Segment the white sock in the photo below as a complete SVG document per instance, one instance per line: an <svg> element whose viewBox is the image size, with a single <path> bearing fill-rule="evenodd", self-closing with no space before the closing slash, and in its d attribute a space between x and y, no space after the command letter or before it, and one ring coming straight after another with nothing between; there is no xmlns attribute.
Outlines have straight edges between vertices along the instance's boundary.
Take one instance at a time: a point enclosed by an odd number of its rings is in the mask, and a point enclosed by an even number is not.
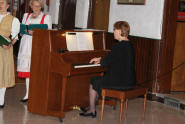
<svg viewBox="0 0 185 124"><path fill-rule="evenodd" d="M0 88L0 105L3 105L4 104L4 100L5 96L6 88Z"/></svg>
<svg viewBox="0 0 185 124"><path fill-rule="evenodd" d="M23 99L28 99L29 91L29 78L26 78L26 93Z"/></svg>

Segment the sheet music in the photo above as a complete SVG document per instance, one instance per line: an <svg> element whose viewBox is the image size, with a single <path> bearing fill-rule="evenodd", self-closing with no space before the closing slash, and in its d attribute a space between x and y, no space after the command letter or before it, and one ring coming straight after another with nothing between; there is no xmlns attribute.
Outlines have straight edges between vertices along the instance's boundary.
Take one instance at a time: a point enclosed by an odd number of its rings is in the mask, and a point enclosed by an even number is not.
<svg viewBox="0 0 185 124"><path fill-rule="evenodd" d="M66 32L66 37L67 49L70 51L81 51L90 50L94 50L93 42L92 33L93 32Z"/></svg>
<svg viewBox="0 0 185 124"><path fill-rule="evenodd" d="M78 50L77 45L77 40L76 33L68 32L66 32L66 42L68 51L78 51L77 48Z"/></svg>

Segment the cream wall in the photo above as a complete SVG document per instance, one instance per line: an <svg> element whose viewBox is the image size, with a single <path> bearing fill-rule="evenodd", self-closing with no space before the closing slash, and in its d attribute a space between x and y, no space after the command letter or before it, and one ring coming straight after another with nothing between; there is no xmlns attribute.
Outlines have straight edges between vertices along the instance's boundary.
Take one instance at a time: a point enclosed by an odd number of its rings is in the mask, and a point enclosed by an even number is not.
<svg viewBox="0 0 185 124"><path fill-rule="evenodd" d="M163 12L164 0L146 0L146 4L144 5L129 5L117 4L117 0L111 0L110 12L109 19L109 32L113 32L113 23L119 20L123 20L128 21L131 27L131 35L137 36L150 38L157 39L161 39L163 16Z"/></svg>
<svg viewBox="0 0 185 124"><path fill-rule="evenodd" d="M50 0L50 6L48 10L48 8L45 4L45 7L44 12L50 15L51 15L52 23L54 24L58 24L58 20L59 10L59 0ZM43 1L45 2L46 0Z"/></svg>

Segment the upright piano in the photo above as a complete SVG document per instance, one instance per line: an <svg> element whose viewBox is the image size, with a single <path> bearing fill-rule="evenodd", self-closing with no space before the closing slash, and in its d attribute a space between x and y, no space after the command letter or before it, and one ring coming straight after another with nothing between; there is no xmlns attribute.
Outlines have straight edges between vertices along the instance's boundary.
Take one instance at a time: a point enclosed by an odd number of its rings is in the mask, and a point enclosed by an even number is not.
<svg viewBox="0 0 185 124"><path fill-rule="evenodd" d="M103 31L67 30L52 30L36 29L33 34L32 53L31 62L30 85L29 90L28 111L37 114L55 116L61 118L65 118L65 113L77 107L84 107L88 106L89 102L89 86L91 77L100 76L107 69L96 65L85 66L91 58L98 57L103 57L107 55L109 51L106 50L105 37L105 32ZM92 36L93 40L94 50L78 51L68 51L66 43L66 32L92 32Z"/></svg>

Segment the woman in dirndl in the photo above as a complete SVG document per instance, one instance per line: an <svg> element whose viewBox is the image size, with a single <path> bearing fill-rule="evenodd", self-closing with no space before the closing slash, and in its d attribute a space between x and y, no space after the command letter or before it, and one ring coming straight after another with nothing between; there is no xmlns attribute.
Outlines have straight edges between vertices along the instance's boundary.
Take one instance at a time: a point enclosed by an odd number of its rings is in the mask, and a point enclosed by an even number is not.
<svg viewBox="0 0 185 124"><path fill-rule="evenodd" d="M33 32L32 30L28 30L28 33L29 35L24 34L22 37L19 49L18 56L18 63L17 67L18 77L27 79L26 80L26 92L24 98L23 98L19 101L23 102L27 102L28 98L29 91L29 87L30 69L31 60L32 42L32 36ZM22 24L28 25L33 24L46 24L48 25L48 29L50 29L52 28L52 24L51 17L48 15L44 14L41 10L43 9L44 5L43 0L30 0L30 6L33 12L31 13L25 13L23 17Z"/></svg>
<svg viewBox="0 0 185 124"><path fill-rule="evenodd" d="M14 72L15 74L14 67L13 50L13 46L17 40L18 38L17 36L19 32L20 27L20 23L18 19L12 16L7 10L9 7L9 0L0 0L0 35L12 41L11 42L9 45L4 45L0 46L0 107L1 109L4 108L4 101L6 89L9 87L13 87L15 84L15 77Z"/></svg>

